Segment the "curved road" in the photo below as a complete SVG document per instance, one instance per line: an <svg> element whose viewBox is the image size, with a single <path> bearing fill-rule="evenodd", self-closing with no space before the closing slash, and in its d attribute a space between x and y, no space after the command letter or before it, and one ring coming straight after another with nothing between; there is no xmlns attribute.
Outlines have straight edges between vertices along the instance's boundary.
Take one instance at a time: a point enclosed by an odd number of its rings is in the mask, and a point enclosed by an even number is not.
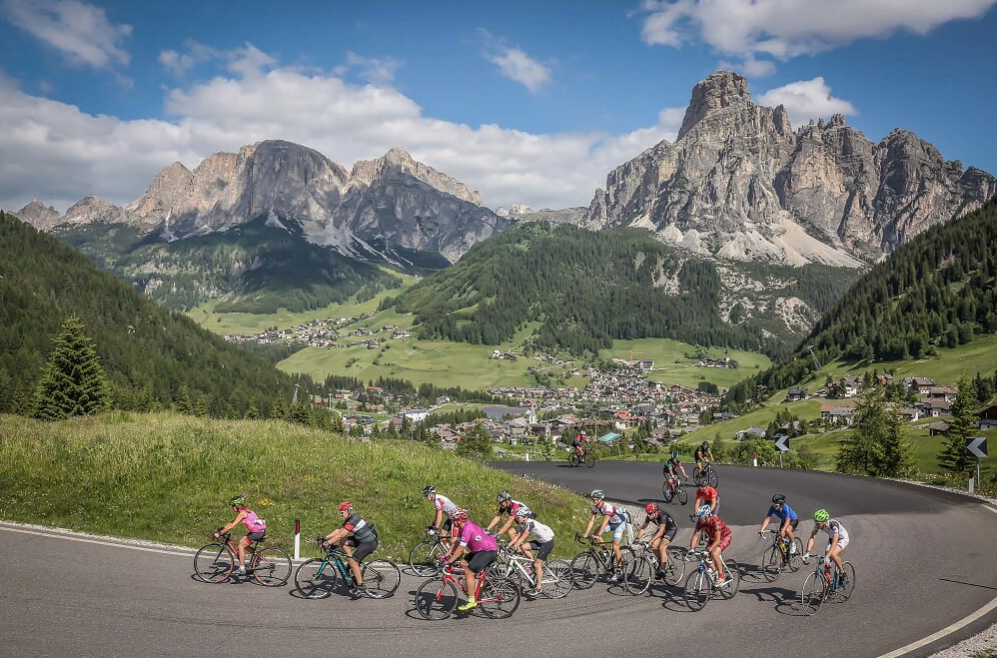
<svg viewBox="0 0 997 658"><path fill-rule="evenodd" d="M830 474L720 466L721 513L735 531L729 554L743 564L755 564L768 543L754 534L773 491L785 491L794 507L806 514L823 505L846 524L853 539L846 556L857 566L856 596L846 604L828 604L814 617L801 616L791 604L807 572L784 574L774 584L745 577L740 593L731 601L715 599L701 612L693 613L666 587L655 587L650 595L634 597L601 583L557 601L524 601L512 619L498 622L473 616L437 622L425 622L412 610L411 595L420 579L406 575L397 596L387 601L353 600L337 595L321 601L299 600L288 587L273 590L246 583L207 585L191 579L191 552L140 548L120 542L77 538L0 523L0 553L8 564L0 581L0 656L310 656L332 654L368 658L459 653L469 657L497 656L648 657L795 655L870 658L926 655L997 619L997 565L993 551L997 535L997 510L969 498L902 484ZM503 469L560 483L580 492L602 487L610 498L636 503L659 499L661 465L601 461L594 469L570 469L555 462L495 463ZM974 623L901 654L897 651L981 610L987 610ZM687 543L689 507L674 506L682 529L676 542ZM800 532L808 535L812 523L803 521Z"/></svg>

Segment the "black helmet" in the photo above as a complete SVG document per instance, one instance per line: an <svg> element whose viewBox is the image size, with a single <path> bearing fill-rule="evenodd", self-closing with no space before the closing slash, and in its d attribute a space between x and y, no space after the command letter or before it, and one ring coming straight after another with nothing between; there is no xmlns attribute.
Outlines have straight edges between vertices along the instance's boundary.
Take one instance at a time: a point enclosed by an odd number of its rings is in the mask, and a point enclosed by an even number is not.
<svg viewBox="0 0 997 658"><path fill-rule="evenodd" d="M703 447L704 449L709 448L709 442L704 440L701 445L702 449Z"/></svg>
<svg viewBox="0 0 997 658"><path fill-rule="evenodd" d="M776 505L784 504L786 500L786 495L779 493L772 496L772 503Z"/></svg>
<svg viewBox="0 0 997 658"><path fill-rule="evenodd" d="M432 494L435 494L436 491L435 486L429 485L427 485L422 491L423 497L427 497Z"/></svg>

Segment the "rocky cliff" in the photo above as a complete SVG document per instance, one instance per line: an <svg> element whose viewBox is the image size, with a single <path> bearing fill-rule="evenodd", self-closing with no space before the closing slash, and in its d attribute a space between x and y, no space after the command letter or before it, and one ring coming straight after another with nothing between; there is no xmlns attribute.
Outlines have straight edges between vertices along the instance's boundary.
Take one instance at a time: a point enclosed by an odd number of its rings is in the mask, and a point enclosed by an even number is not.
<svg viewBox="0 0 997 658"><path fill-rule="evenodd" d="M767 108L753 104L744 78L736 73L716 72L695 86L676 143L661 142L608 174L606 189L597 191L582 222L593 229L628 224L652 229L661 240L701 253L741 260L764 260L794 264L815 262L853 267L880 258L931 225L950 220L978 207L997 192L997 179L985 172L945 160L933 146L908 131L896 130L877 144L846 124L841 115L793 131L785 107Z"/></svg>

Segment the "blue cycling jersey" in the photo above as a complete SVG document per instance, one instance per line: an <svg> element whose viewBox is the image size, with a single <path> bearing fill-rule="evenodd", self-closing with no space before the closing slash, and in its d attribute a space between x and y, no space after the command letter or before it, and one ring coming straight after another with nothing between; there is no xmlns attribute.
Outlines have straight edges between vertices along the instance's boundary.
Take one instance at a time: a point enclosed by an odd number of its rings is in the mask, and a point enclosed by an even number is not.
<svg viewBox="0 0 997 658"><path fill-rule="evenodd" d="M783 504L780 510L774 506L770 506L767 515L768 517L775 516L779 517L784 523L788 519L792 521L796 520L798 517L797 513L787 504Z"/></svg>

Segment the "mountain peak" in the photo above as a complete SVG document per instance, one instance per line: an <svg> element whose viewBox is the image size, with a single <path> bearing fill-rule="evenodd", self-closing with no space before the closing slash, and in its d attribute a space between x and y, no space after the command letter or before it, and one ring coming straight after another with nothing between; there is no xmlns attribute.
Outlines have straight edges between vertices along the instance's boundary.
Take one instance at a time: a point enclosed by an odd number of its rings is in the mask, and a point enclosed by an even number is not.
<svg viewBox="0 0 997 658"><path fill-rule="evenodd" d="M693 89L689 105L686 110L681 128L678 134L679 140L705 117L733 105L744 103L752 103L746 79L737 73L726 71L717 71L698 83Z"/></svg>

